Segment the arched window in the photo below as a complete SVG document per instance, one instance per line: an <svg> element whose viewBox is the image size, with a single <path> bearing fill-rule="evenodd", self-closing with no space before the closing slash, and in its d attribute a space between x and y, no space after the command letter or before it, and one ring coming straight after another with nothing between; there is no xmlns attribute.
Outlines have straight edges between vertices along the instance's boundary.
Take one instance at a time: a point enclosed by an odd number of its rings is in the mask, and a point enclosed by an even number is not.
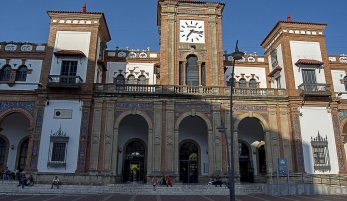
<svg viewBox="0 0 347 201"><path fill-rule="evenodd" d="M6 65L1 69L0 74L0 81L9 81L10 79L11 70L11 66L10 65Z"/></svg>
<svg viewBox="0 0 347 201"><path fill-rule="evenodd" d="M127 84L135 84L135 76L133 75L129 75L127 80Z"/></svg>
<svg viewBox="0 0 347 201"><path fill-rule="evenodd" d="M255 79L251 79L249 82L249 88L257 88L257 84Z"/></svg>
<svg viewBox="0 0 347 201"><path fill-rule="evenodd" d="M138 83L138 85L145 85L146 83L146 77L144 75L140 75L142 76L139 76ZM138 91L144 91L145 89L145 87L143 86L139 86L138 89Z"/></svg>
<svg viewBox="0 0 347 201"><path fill-rule="evenodd" d="M347 76L345 76L343 80L344 81L345 91L347 91Z"/></svg>
<svg viewBox="0 0 347 201"><path fill-rule="evenodd" d="M198 58L194 55L190 55L187 57L186 72L186 85L191 86L198 86L199 84L199 76L198 63Z"/></svg>
<svg viewBox="0 0 347 201"><path fill-rule="evenodd" d="M246 88L246 80L243 78L242 77L239 81L239 87L242 88Z"/></svg>
<svg viewBox="0 0 347 201"><path fill-rule="evenodd" d="M26 81L27 73L27 66L23 65L19 67L16 74L16 79L14 80L19 81Z"/></svg>
<svg viewBox="0 0 347 201"><path fill-rule="evenodd" d="M142 75L138 77L140 78L139 79L138 84L141 85L145 85L146 83L146 77Z"/></svg>
<svg viewBox="0 0 347 201"><path fill-rule="evenodd" d="M117 90L123 91L124 89L125 79L123 75L118 75L116 78L116 86Z"/></svg>
<svg viewBox="0 0 347 201"><path fill-rule="evenodd" d="M231 86L231 82L232 83L234 88L236 85L236 79L234 78L230 78L228 82L227 81L227 86ZM232 79L233 79L233 80L232 81Z"/></svg>

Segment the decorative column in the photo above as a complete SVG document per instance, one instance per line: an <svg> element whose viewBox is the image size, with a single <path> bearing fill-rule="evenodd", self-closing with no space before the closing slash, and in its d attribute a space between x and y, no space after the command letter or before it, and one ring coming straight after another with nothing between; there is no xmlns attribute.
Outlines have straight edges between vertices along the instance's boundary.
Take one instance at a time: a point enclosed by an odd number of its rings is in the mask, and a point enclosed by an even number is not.
<svg viewBox="0 0 347 201"><path fill-rule="evenodd" d="M279 154L279 149L278 134L277 117L276 110L276 106L272 105L269 105L268 109L269 113L269 135L266 139L265 144L269 146L265 147L269 149L269 152L265 152L267 153L266 157L267 167L269 171L268 173L272 173L276 168L276 162L280 155Z"/></svg>
<svg viewBox="0 0 347 201"><path fill-rule="evenodd" d="M210 49L210 61L212 77L211 78L211 85L214 86L218 86L219 84L219 67L220 69L219 61L219 57L218 53L221 51L218 46L217 42L220 40L216 38L218 36L217 31L217 20L216 15L210 15L208 22L209 37L210 36L211 37L208 49ZM210 14L214 14L216 13L212 13ZM218 126L220 123L219 121L219 123Z"/></svg>
<svg viewBox="0 0 347 201"><path fill-rule="evenodd" d="M177 163L178 157L178 151L176 150L178 146L178 130L174 130L174 121L175 123L174 114L174 102L167 102L166 107L166 126L165 124L166 132L165 130L166 136L166 142L165 151L166 159L165 164L166 162L165 172L168 174L172 173L176 170L178 173L178 167Z"/></svg>
<svg viewBox="0 0 347 201"><path fill-rule="evenodd" d="M148 160L148 166L147 173L148 175L152 173L158 173L159 175L161 168L161 164L162 148L161 150L162 144L161 145L162 137L162 102L155 102L154 105L154 131L152 131L151 140L151 145L149 142L148 147L149 147ZM165 154L165 149L164 152L163 154Z"/></svg>
<svg viewBox="0 0 347 201"><path fill-rule="evenodd" d="M94 172L96 173L98 169L99 152L100 146L100 139L101 129L102 109L103 101L101 100L95 100L95 102L93 120L92 132L90 150L90 165L89 170L90 172Z"/></svg>
<svg viewBox="0 0 347 201"><path fill-rule="evenodd" d="M167 57L167 70L168 68L167 83L169 85L175 85L174 79L175 75L175 51L176 41L175 34L176 30L175 23L176 25L175 15L169 13L167 17L168 34L168 38Z"/></svg>
<svg viewBox="0 0 347 201"><path fill-rule="evenodd" d="M222 149L222 133L217 131L217 129L214 129L214 136L212 141L213 145L213 152L212 151L211 149L211 154L213 153L214 157L214 170L213 174L223 175L222 168L222 162L223 158ZM212 106L213 123L214 127L215 128L217 128L221 123L220 104L221 103L216 104L215 102Z"/></svg>
<svg viewBox="0 0 347 201"><path fill-rule="evenodd" d="M113 134L114 126L114 119L115 105L115 101L106 101L106 112L104 141L103 166L103 173L109 174L113 171L116 171L112 169L111 168L112 160L117 160L118 150L119 149L114 149L113 145L114 137L114 132Z"/></svg>

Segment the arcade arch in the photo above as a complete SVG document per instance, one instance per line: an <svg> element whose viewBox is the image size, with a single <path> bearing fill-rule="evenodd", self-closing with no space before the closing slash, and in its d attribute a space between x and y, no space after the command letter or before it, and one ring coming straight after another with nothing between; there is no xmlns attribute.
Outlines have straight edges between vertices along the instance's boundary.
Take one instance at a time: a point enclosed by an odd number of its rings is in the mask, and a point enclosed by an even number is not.
<svg viewBox="0 0 347 201"><path fill-rule="evenodd" d="M207 176L208 174L208 136L208 125L204 119L200 116L185 116L176 123L180 123L178 127L179 133L178 139L179 143L178 145L179 159L179 180L184 183L198 183L198 176ZM207 151L201 151L205 149ZM193 126L198 125L200 126Z"/></svg>
<svg viewBox="0 0 347 201"><path fill-rule="evenodd" d="M0 145L0 166L4 165L8 167L12 171L17 169L24 170L27 156L27 151L29 140L30 130L31 126L31 122L26 113L23 114L21 111L12 111L14 112L9 112L0 116L0 129L1 127L0 136L1 140Z"/></svg>
<svg viewBox="0 0 347 201"><path fill-rule="evenodd" d="M245 117L236 122L236 127L238 132L239 150L238 148L239 154L239 169L241 177L240 180L243 182L254 182L254 175L259 175L262 173L266 173L266 163L265 146L264 128L267 128L267 124L260 119L256 117L243 116Z"/></svg>

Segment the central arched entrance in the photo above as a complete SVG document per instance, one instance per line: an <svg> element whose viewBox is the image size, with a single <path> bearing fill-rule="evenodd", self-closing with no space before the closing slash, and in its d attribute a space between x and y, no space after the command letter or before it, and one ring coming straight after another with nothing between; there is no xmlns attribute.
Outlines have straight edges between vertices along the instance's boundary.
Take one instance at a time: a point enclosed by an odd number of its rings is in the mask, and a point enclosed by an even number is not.
<svg viewBox="0 0 347 201"><path fill-rule="evenodd" d="M180 170L180 181L184 183L197 183L198 181L198 168L199 170L198 163L198 148L196 144L191 141L187 141L182 143L179 150Z"/></svg>
<svg viewBox="0 0 347 201"><path fill-rule="evenodd" d="M134 140L127 145L125 149L125 156L123 168L123 181L126 182L143 182L144 180L145 166L145 148L144 144L140 141L136 140Z"/></svg>

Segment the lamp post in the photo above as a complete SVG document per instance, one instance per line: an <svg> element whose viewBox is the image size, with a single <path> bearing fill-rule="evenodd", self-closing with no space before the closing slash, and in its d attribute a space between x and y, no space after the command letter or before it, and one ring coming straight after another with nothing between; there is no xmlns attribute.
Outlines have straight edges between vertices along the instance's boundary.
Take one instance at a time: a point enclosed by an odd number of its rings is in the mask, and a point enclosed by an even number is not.
<svg viewBox="0 0 347 201"><path fill-rule="evenodd" d="M231 55L233 58L233 62L231 75L230 92L230 127L231 141L230 148L232 152L230 158L230 155L228 141L226 129L223 121L221 121L221 125L217 127L219 133L220 132L224 132L225 136L226 144L227 157L228 167L229 181L230 201L235 201L235 183L234 179L235 175L234 168L234 146L233 125L233 114L232 116L233 110L233 103L232 98L233 96L234 78L235 61L238 60L242 59L244 53L239 51L238 46L238 41L236 41L236 43L235 52L231 53Z"/></svg>

